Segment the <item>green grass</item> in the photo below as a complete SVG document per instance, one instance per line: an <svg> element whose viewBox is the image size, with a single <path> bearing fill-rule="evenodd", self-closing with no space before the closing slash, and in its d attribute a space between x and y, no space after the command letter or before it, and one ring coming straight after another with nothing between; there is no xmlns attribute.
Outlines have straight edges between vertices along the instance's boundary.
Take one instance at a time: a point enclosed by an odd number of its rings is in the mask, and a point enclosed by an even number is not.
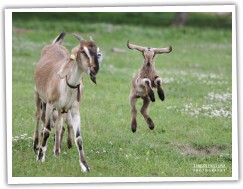
<svg viewBox="0 0 243 189"><path fill-rule="evenodd" d="M131 176L158 177L216 177L223 176L230 177L232 173L232 142L231 93L232 73L231 30L226 27L198 27L192 24L182 28L171 28L168 24L160 25L156 24L146 25L140 20L141 23L132 22L129 17L114 13L112 20L121 20L121 22L113 21L109 24L104 14L96 22L92 16L83 14L84 18L91 19L91 24L80 21L76 17L72 22L68 14L55 20L48 20L48 14L41 17L41 13L35 17L27 14L13 13L13 64L12 91L13 95L12 106L12 133L13 139L12 146L12 176L17 177L45 176L72 177L121 177ZM33 74L43 46L51 42L62 30L70 34L75 31L87 39L91 34L105 56L97 78L97 85L93 84L87 75L84 75L84 99L80 106L81 124L81 134L83 139L86 158L91 168L91 172L85 174L80 171L76 146L68 150L65 140L60 157L53 157L53 139L54 129L48 141L48 149L45 163L36 162L34 152L32 148L32 139L34 128L35 115ZM156 102L151 104L149 113L155 122L155 129L150 131L140 113L138 117L138 128L136 133L132 133L130 127L130 108L128 98L133 74L137 73L142 63L142 55L138 52L127 49L126 44L128 39L133 43L146 46L161 47L172 45L173 51L169 54L156 56L156 65L159 75L163 78L166 98L162 103L156 95ZM193 171L194 164L223 164L227 169L222 172L199 172ZM77 44L77 40L71 35L67 35L63 43L69 51ZM125 49L124 53L115 53L110 50L114 47ZM153 13L145 13L143 17L155 18L160 15ZM217 21L217 17L208 14L205 18ZM200 17L201 26L206 26L205 21ZM142 102L138 101L136 108L140 109ZM189 21L199 17L197 13ZM133 20L138 20L136 16L140 16L135 14Z"/></svg>

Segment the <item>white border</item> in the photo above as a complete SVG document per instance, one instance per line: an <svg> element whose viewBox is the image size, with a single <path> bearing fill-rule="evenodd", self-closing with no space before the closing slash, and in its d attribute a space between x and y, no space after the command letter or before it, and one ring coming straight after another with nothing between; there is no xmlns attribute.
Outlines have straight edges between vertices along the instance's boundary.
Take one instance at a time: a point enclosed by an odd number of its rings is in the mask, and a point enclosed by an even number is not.
<svg viewBox="0 0 243 189"><path fill-rule="evenodd" d="M8 159L7 157L8 173L8 184L19 184L42 183L94 183L135 182L151 182L174 181L221 181L238 180L238 138L237 127L238 123L237 108L237 86L236 63L236 34L235 5L211 5L209 6L147 6L125 7L98 7L92 8L93 7L78 8L47 8L15 9L5 9L5 36L6 58L6 86L11 86L6 88L7 106L7 151ZM232 141L232 177L50 177L43 179L43 177L12 177L12 12L37 12L42 12L105 12L181 12L232 12Z"/></svg>

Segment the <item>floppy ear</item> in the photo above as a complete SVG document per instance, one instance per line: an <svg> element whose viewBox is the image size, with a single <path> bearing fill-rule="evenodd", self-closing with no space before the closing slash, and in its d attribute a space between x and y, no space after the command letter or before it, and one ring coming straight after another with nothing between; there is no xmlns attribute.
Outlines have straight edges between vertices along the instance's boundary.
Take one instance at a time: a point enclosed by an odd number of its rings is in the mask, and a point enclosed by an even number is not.
<svg viewBox="0 0 243 189"><path fill-rule="evenodd" d="M74 60L70 60L70 61L64 64L60 69L57 74L58 74L61 79L62 79L67 76L69 72L70 72L74 62Z"/></svg>

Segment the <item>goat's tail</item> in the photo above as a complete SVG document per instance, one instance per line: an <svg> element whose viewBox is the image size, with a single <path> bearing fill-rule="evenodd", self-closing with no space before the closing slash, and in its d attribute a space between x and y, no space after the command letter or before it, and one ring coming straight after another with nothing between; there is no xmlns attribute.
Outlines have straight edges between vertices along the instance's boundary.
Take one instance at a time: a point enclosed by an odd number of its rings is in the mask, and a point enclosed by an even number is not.
<svg viewBox="0 0 243 189"><path fill-rule="evenodd" d="M66 33L64 32L63 32L57 36L52 43L53 44L61 44L61 42L62 42L64 38Z"/></svg>

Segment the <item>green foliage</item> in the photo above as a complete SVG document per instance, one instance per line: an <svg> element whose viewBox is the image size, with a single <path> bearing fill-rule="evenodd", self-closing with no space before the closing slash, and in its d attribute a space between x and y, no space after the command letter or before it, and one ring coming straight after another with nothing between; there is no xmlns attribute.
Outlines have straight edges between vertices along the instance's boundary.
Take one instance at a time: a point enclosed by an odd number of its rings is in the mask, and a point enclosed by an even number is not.
<svg viewBox="0 0 243 189"><path fill-rule="evenodd" d="M41 176L77 176L94 177L115 176L176 177L185 176L189 177L214 176L231 176L232 172L231 148L232 144L232 120L231 116L232 102L231 88L232 76L232 60L231 30L220 27L216 29L209 27L190 27L178 28L164 27L170 24L163 18L173 18L172 12L165 15L158 13L120 13L100 14L99 18L96 14L39 13L13 13L13 57L12 90L13 96L12 109L13 136L12 149L12 170L13 176ZM81 124L81 133L84 143L84 148L87 159L92 171L84 175L80 170L77 150L75 146L71 149L67 148L65 135L61 155L57 157L52 156L54 128L48 142L48 149L45 163L36 162L31 139L34 131L35 109L33 93L34 89L33 73L43 46L51 42L61 31L77 32L87 39L91 34L105 56L97 78L97 85L93 84L87 75L84 75L84 99L80 106ZM138 114L138 129L136 133L132 133L130 127L130 108L128 100L131 78L138 70L142 63L142 55L138 52L129 50L126 46L127 40L138 45L157 47L172 45L173 51L169 54L157 55L156 62L158 73L163 79L166 98L162 103L156 95L156 102L151 104L149 113L155 122L155 129L151 131L140 114ZM194 164L224 164L227 170L220 172L197 172L193 170ZM77 40L68 34L63 43L69 51L77 44ZM204 21L210 18L213 22L218 17L206 15L204 19L201 14L202 26L206 25ZM122 53L111 52L114 47L124 49ZM140 109L142 102L138 101L136 108ZM160 26L158 20L165 24ZM148 25L146 18L151 20ZM198 12L194 17L200 17ZM84 19L80 19L83 15Z"/></svg>

